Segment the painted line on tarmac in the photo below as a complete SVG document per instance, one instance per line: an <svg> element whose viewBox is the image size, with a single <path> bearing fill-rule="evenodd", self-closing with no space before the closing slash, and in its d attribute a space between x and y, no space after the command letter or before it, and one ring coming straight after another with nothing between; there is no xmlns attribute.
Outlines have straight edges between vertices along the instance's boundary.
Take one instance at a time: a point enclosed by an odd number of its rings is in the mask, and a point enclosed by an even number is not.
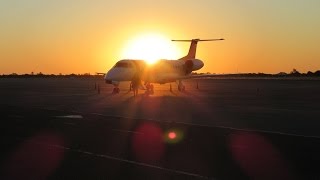
<svg viewBox="0 0 320 180"><path fill-rule="evenodd" d="M246 129L242 128L238 128L222 126L215 126L215 127L234 130L240 131L255 132L261 133L276 134L290 136L300 137L307 138L311 138L320 139L320 136L305 135L290 133L281 132L277 131L260 130Z"/></svg>
<svg viewBox="0 0 320 180"><path fill-rule="evenodd" d="M163 121L157 120L146 118L141 118L129 117L121 116L111 115L107 115L99 113L89 113L92 115L96 115L104 117L114 118L125 119L141 120L145 120L159 122L172 122L170 121Z"/></svg>
<svg viewBox="0 0 320 180"><path fill-rule="evenodd" d="M28 97L34 97L32 96L41 97L65 97L80 96L87 96L96 95L93 93L89 93L91 94L63 94L59 95L59 94L54 95L50 94L36 95L31 95Z"/></svg>
<svg viewBox="0 0 320 180"><path fill-rule="evenodd" d="M240 128L231 127L225 126L213 126L205 125L190 123L181 122L177 122L175 123L182 124L195 126L208 127L212 127L224 129L228 129L238 131L245 131L250 132L263 133L274 134L290 136L300 137L307 138L311 138L320 139L320 136L305 135L290 133L281 132L277 131L259 130L250 129Z"/></svg>
<svg viewBox="0 0 320 180"><path fill-rule="evenodd" d="M238 131L243 131L252 132L263 133L274 134L290 136L307 138L311 138L320 139L320 136L305 135L290 133L281 132L277 131L259 130L249 129L243 128L239 128L224 126L215 126L199 124L182 122L178 121L163 121L151 119L145 118L147 119L139 118L129 117L121 116L117 116L107 115L96 113L91 113L92 115L96 115L105 117L118 118L127 119L142 120L153 121L158 122L171 123L187 125L193 126L206 127L211 127L224 129L228 129Z"/></svg>
<svg viewBox="0 0 320 180"><path fill-rule="evenodd" d="M90 113L88 114L95 115L96 115L104 117L117 118L125 119L144 120L157 122L172 123L188 125L194 126L205 127L214 127L218 128L234 130L239 131L255 132L259 133L263 133L276 134L290 136L307 138L311 138L320 139L320 136L305 135L290 133L281 132L277 131L259 130L249 129L243 128L239 128L224 126L214 126L199 124L182 122L178 121L173 122L171 121L162 121L153 119L143 118L128 117L122 116L111 115L107 115L99 113ZM55 111L59 111L61 110L57 110ZM81 114L80 112L79 114Z"/></svg>
<svg viewBox="0 0 320 180"><path fill-rule="evenodd" d="M91 113L89 114L101 116L106 116L106 115L98 113Z"/></svg>
<svg viewBox="0 0 320 180"><path fill-rule="evenodd" d="M81 115L67 115L63 116L55 116L53 117L60 118L73 119L83 119L83 116Z"/></svg>
<svg viewBox="0 0 320 180"><path fill-rule="evenodd" d="M72 149L72 148L59 145L50 144L43 142L31 140L27 140L29 141L36 144L40 145L44 145L48 147L66 150L79 153L85 154L97 157L114 160L131 164L139 166L142 166L157 169L173 173L190 176L197 178L206 179L215 180L215 178L212 178L198 174L177 170L167 168L149 164L121 158L108 155L93 153L89 151L85 151L80 149Z"/></svg>
<svg viewBox="0 0 320 180"><path fill-rule="evenodd" d="M131 131L119 129L112 129L112 131L116 131L120 132L127 133L139 134L143 135L144 133L136 131Z"/></svg>
<svg viewBox="0 0 320 180"><path fill-rule="evenodd" d="M106 117L120 118L134 119L138 119L137 118L133 118L121 116L111 115L107 115L99 113L89 113L92 115L96 115Z"/></svg>

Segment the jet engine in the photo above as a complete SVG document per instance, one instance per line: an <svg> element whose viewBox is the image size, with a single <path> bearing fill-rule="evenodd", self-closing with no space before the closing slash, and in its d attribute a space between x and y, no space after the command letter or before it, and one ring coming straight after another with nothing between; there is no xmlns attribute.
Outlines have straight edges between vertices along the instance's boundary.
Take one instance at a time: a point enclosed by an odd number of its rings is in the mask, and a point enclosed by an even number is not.
<svg viewBox="0 0 320 180"><path fill-rule="evenodd" d="M193 70L194 64L192 60L189 60L185 61L184 68L185 66L185 73L186 75L191 73Z"/></svg>
<svg viewBox="0 0 320 180"><path fill-rule="evenodd" d="M186 60L184 65L185 73L186 75L192 73L190 72L195 71L201 69L204 65L202 61L197 59L189 59L191 60Z"/></svg>

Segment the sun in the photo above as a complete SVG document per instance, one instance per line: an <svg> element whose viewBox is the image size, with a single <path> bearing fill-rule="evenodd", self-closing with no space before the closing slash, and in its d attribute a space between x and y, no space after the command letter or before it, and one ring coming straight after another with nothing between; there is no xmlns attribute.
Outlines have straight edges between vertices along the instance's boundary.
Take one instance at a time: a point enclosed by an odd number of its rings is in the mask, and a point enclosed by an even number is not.
<svg viewBox="0 0 320 180"><path fill-rule="evenodd" d="M153 34L149 33L151 34L146 34L138 36L130 40L129 40L122 53L122 59L138 59L145 60L148 64L152 64L156 62L157 60L162 59L177 59L180 55L179 51L176 46L172 43L170 39L165 37L165 36L158 34Z"/></svg>

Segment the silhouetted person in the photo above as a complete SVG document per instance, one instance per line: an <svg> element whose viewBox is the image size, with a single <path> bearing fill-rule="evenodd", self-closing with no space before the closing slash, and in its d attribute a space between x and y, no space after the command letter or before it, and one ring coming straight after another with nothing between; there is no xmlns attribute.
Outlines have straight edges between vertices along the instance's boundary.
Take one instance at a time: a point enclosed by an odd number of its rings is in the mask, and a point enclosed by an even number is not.
<svg viewBox="0 0 320 180"><path fill-rule="evenodd" d="M135 76L134 74L131 84L132 82L132 89L134 93L134 97L138 95L138 91L140 84L141 86L141 81L139 73L137 73L139 72L135 73Z"/></svg>
<svg viewBox="0 0 320 180"><path fill-rule="evenodd" d="M154 94L154 88L153 84L150 84L149 91L150 94Z"/></svg>

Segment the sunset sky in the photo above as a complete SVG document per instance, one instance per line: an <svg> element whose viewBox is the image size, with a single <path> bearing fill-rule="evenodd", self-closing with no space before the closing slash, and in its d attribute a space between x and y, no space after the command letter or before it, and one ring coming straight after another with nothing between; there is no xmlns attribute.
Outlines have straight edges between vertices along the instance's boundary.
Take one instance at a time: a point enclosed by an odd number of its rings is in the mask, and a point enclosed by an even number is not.
<svg viewBox="0 0 320 180"><path fill-rule="evenodd" d="M161 0L157 1L145 0L54 0L50 1L38 0L8 0L0 2L0 74L41 72L47 74L57 74L106 72L116 61L122 58L128 58L133 47L129 44L140 43L145 36L154 35L162 37L164 46L152 46L153 42L143 41L150 44L137 52L138 56L151 49L153 53L166 58L178 58L186 54L190 43L171 42L170 39L216 38L225 38L225 41L217 42L204 42L198 44L197 58L202 59L206 65L199 72L226 73L262 72L267 73L290 72L294 67L301 72L320 70L320 0L314 0L193 0ZM170 55L169 51L174 51Z"/></svg>

